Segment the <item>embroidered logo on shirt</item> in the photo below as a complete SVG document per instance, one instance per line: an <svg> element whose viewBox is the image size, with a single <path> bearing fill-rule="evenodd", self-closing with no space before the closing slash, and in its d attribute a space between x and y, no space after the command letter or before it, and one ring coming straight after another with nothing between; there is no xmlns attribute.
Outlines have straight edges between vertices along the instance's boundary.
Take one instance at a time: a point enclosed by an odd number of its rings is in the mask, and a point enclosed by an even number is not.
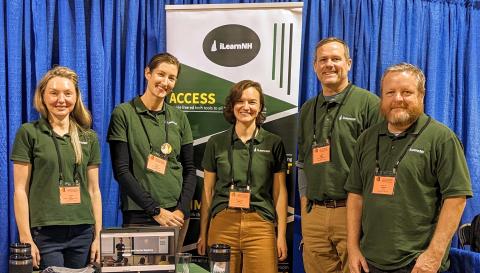
<svg viewBox="0 0 480 273"><path fill-rule="evenodd" d="M342 115L339 116L339 121L344 120L352 121L356 121L358 119L350 117L349 117Z"/></svg>
<svg viewBox="0 0 480 273"><path fill-rule="evenodd" d="M266 150L260 149L255 147L254 150L254 152L269 153L270 153L270 150Z"/></svg>
<svg viewBox="0 0 480 273"><path fill-rule="evenodd" d="M87 145L89 143L85 141L80 141L80 144L85 145Z"/></svg>
<svg viewBox="0 0 480 273"><path fill-rule="evenodd" d="M174 121L168 121L167 123L168 125L173 124L178 126L178 124Z"/></svg>
<svg viewBox="0 0 480 273"><path fill-rule="evenodd" d="M425 153L424 150L417 149L411 148L410 147L409 151L418 153L423 154Z"/></svg>

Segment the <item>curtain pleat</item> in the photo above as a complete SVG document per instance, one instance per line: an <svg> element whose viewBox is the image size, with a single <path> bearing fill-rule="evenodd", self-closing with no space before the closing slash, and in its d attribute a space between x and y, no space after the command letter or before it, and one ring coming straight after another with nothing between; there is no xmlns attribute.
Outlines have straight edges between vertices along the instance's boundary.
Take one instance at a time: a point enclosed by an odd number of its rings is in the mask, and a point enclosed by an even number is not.
<svg viewBox="0 0 480 273"><path fill-rule="evenodd" d="M187 0L122 0L112 1L90 0L0 0L0 129L0 193L0 249L8 250L8 244L18 240L13 210L13 172L9 157L16 132L22 123L37 119L38 115L33 107L33 96L36 85L45 72L55 65L69 66L78 73L83 99L93 115L93 126L99 136L102 153L100 184L103 201L103 221L105 227L121 225L118 185L113 178L106 135L111 112L116 105L143 93L145 64L155 54L166 49L165 4L188 4L262 2L267 1ZM319 93L320 85L312 67L316 43L323 37L338 36L349 44L353 61L350 79L355 84L379 94L380 80L384 69L393 64L404 61L418 65L425 72L427 79L425 111L455 131L464 145L476 196L468 201L463 220L468 223L480 210L480 145L480 34L480 6L473 1L446 0L304 0L300 104ZM0 251L0 272L7 272L8 251Z"/></svg>

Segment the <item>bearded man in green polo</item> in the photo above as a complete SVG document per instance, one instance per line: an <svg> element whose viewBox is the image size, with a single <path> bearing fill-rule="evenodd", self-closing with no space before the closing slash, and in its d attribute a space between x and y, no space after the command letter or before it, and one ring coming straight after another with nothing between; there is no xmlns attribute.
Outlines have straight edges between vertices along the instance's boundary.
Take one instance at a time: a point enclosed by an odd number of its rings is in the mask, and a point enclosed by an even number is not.
<svg viewBox="0 0 480 273"><path fill-rule="evenodd" d="M422 70L410 64L402 63L389 67L384 73L381 86L381 112L386 120L366 130L359 138L345 189L349 192L347 203L347 244L349 256L349 268L352 273L368 272L373 273L434 273L448 270L448 255L451 239L459 223L467 198L472 196L471 183L462 145L457 137L449 128L428 116L424 112L425 78Z"/></svg>

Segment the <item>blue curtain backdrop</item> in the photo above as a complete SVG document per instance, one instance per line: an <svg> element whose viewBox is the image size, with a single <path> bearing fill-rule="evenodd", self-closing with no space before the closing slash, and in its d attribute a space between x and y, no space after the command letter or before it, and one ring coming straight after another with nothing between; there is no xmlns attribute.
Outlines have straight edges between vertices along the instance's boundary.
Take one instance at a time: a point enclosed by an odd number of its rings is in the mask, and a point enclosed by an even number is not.
<svg viewBox="0 0 480 273"><path fill-rule="evenodd" d="M118 188L112 176L109 151L105 140L111 111L116 105L142 93L144 85L143 69L149 58L157 52L164 51L166 29L164 5L169 4L185 4L263 2L267 1L193 1L119 0L113 1L81 0L0 0L0 178L0 259L0 272L6 272L8 263L8 244L18 239L13 210L13 174L9 156L16 131L22 123L37 119L38 115L31 105L36 83L46 71L56 64L69 66L78 72L83 97L93 115L93 125L101 140L102 162L100 176L105 227L119 225ZM480 212L480 121L478 116L480 104L480 5L480 1L430 0L304 0L302 70L300 104L316 95L320 87L312 67L315 43L323 37L336 36L345 39L350 46L353 63L350 79L356 84L378 94L380 77L384 69L391 64L406 61L417 65L423 69L427 77L426 112L455 131L464 144L476 196L468 201L463 220L468 223L474 215ZM293 272L302 272L297 267Z"/></svg>

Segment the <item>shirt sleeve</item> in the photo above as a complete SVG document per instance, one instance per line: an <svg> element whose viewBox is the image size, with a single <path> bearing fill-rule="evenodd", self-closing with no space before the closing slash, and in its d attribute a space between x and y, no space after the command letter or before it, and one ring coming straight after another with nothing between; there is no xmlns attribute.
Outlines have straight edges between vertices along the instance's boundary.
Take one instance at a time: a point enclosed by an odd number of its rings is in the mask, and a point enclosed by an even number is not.
<svg viewBox="0 0 480 273"><path fill-rule="evenodd" d="M380 99L376 95L372 93L372 95L368 97L368 102L367 107L368 107L365 112L367 116L366 117L366 122L363 129L364 130L384 120L382 116L381 114L380 116Z"/></svg>
<svg viewBox="0 0 480 273"><path fill-rule="evenodd" d="M110 141L110 150L113 173L115 178L124 192L137 204L148 213L153 211L159 205L136 179L130 169L130 155L128 145L128 143L119 141Z"/></svg>
<svg viewBox="0 0 480 273"><path fill-rule="evenodd" d="M121 107L116 107L113 111L111 116L110 121L107 137L108 142L109 141L117 141L128 142L127 135L127 123L126 116Z"/></svg>
<svg viewBox="0 0 480 273"><path fill-rule="evenodd" d="M307 190L307 181L305 173L303 169L303 162L298 162L297 160L296 164L297 168L297 172L298 178L297 177L298 185L298 189L300 197L306 196Z"/></svg>
<svg viewBox="0 0 480 273"><path fill-rule="evenodd" d="M275 161L275 165L272 173L276 173L281 171L285 171L287 168L287 164L285 148L282 140L279 138L278 142L274 145L273 153Z"/></svg>
<svg viewBox="0 0 480 273"><path fill-rule="evenodd" d="M10 157L12 161L16 161L28 163L32 163L33 159L33 141L29 135L26 127L26 123L18 129L14 142L12 149L11 157Z"/></svg>
<svg viewBox="0 0 480 273"><path fill-rule="evenodd" d="M358 194L362 194L363 186L363 182L361 177L360 168L361 149L363 141L361 141L362 137L360 137L359 140L356 145L354 151L354 157L351 164L350 169L349 175L345 184L344 189L348 192L356 193Z"/></svg>
<svg viewBox="0 0 480 273"><path fill-rule="evenodd" d="M182 112L182 136L181 145L184 146L184 145L193 143L193 137L189 121L185 113Z"/></svg>
<svg viewBox="0 0 480 273"><path fill-rule="evenodd" d="M303 115L305 114L306 110L306 105L304 105L301 109L300 111L298 123L298 131L297 129L298 137L298 152L297 161L303 163L304 161L305 155L304 153L305 137L303 133L304 127L303 121L304 119Z"/></svg>
<svg viewBox="0 0 480 273"><path fill-rule="evenodd" d="M99 165L101 162L101 156L100 147L97 134L93 131L90 131L89 134L89 139L91 142L91 148L90 157L88 163L88 165Z"/></svg>
<svg viewBox="0 0 480 273"><path fill-rule="evenodd" d="M181 193L180 198L177 205L177 209L181 210L183 213L186 220L190 217L190 204L192 199L194 195L197 182L196 175L196 169L194 165L194 152L193 143L182 145L180 153L180 161L183 167L183 181Z"/></svg>
<svg viewBox="0 0 480 273"><path fill-rule="evenodd" d="M216 172L217 168L215 158L215 144L214 139L212 136L207 142L202 161L202 168L207 171L212 172Z"/></svg>
<svg viewBox="0 0 480 273"><path fill-rule="evenodd" d="M462 145L460 141L452 131L450 137L444 142L440 146L437 150L437 164L436 169L441 193L443 198L455 196L461 196L472 197L472 190L470 177Z"/></svg>

